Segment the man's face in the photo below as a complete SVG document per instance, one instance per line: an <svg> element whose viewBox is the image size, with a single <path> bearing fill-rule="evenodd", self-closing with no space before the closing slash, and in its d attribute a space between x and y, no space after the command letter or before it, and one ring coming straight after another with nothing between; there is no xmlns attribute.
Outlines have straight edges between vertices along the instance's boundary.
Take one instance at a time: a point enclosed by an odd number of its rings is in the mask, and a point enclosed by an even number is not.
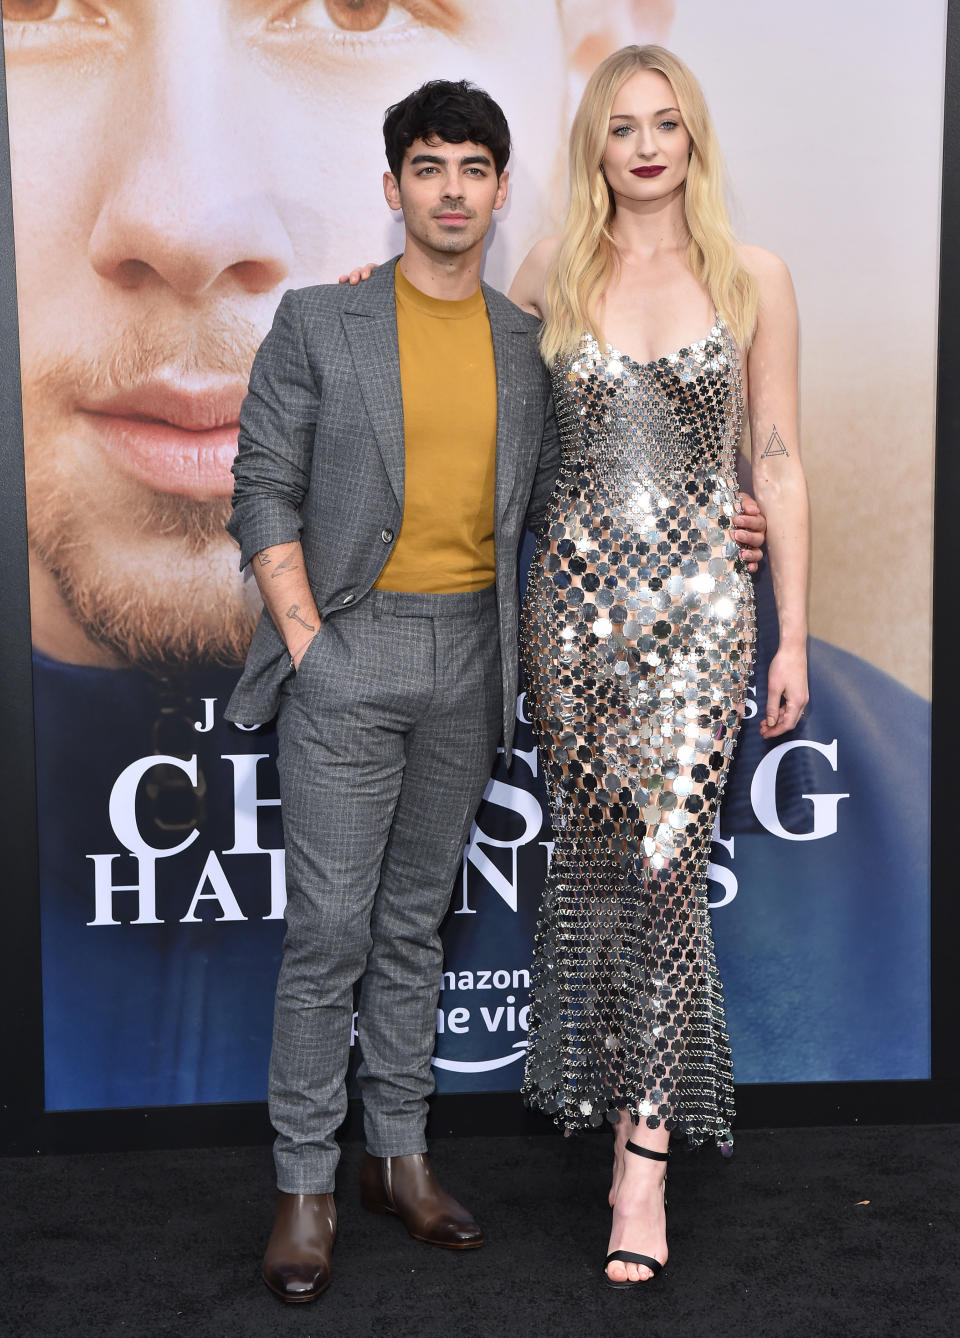
<svg viewBox="0 0 960 1338"><path fill-rule="evenodd" d="M300 0L3 0L19 286L34 635L39 648L59 659L106 664L241 660L259 606L252 582L239 578L235 544L225 535L238 411L250 365L284 289L334 278L365 259L382 259L402 248L402 236L380 195L382 110L429 77L469 78L488 90L506 110L517 148L509 226L497 242L486 275L503 286L532 242L551 226L562 180L567 62L556 0L490 0L482 6L443 0Z"/></svg>
<svg viewBox="0 0 960 1338"><path fill-rule="evenodd" d="M480 246L489 229L494 211L502 208L506 200L508 176L506 170L497 178L493 156L486 146L471 142L453 144L434 139L417 140L405 152L398 181L389 171L384 176L384 188L387 201L391 208L403 213L408 248L412 244L425 253L436 255L464 254Z"/></svg>

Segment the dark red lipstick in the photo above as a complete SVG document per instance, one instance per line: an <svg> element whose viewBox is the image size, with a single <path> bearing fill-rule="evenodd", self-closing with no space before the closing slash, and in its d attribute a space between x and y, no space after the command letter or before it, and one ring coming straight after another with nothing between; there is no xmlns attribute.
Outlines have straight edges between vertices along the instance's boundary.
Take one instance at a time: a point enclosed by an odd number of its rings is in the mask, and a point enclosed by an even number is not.
<svg viewBox="0 0 960 1338"><path fill-rule="evenodd" d="M631 174L644 178L650 178L658 176L666 169L665 165L657 165L655 166L643 166L631 170Z"/></svg>

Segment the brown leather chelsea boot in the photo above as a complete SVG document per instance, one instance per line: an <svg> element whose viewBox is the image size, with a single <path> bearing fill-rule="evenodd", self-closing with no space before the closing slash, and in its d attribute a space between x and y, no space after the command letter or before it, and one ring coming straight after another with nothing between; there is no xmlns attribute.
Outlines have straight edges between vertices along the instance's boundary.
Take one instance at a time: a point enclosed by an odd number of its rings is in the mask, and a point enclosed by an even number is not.
<svg viewBox="0 0 960 1338"><path fill-rule="evenodd" d="M329 1286L331 1275L331 1254L336 1235L337 1217L332 1194L289 1194L278 1190L275 1222L263 1262L262 1275L265 1283L282 1301L294 1303L314 1301Z"/></svg>
<svg viewBox="0 0 960 1338"><path fill-rule="evenodd" d="M379 1159L366 1152L361 1173L361 1195L364 1208L378 1214L392 1213L400 1217L412 1237L422 1242L450 1249L471 1249L485 1244L482 1230L464 1207L443 1190L436 1178L426 1154L413 1154Z"/></svg>

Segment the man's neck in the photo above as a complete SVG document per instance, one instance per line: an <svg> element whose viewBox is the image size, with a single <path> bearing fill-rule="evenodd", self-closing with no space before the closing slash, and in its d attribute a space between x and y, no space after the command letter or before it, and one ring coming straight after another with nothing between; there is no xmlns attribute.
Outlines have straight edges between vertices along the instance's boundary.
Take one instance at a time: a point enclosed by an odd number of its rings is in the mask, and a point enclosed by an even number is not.
<svg viewBox="0 0 960 1338"><path fill-rule="evenodd" d="M478 290L482 248L481 243L464 254L443 254L428 250L408 236L404 252L399 261L401 272L412 285L427 295L441 300L456 301L470 297Z"/></svg>

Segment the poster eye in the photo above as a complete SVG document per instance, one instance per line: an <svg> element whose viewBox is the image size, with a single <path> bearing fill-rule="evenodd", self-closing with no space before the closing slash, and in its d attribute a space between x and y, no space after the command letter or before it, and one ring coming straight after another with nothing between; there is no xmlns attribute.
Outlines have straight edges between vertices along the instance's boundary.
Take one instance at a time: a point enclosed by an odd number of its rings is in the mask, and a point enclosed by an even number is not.
<svg viewBox="0 0 960 1338"><path fill-rule="evenodd" d="M288 7L276 21L280 25L292 28L311 28L350 32L368 32L401 24L407 16L402 7L391 0L301 0L301 2Z"/></svg>
<svg viewBox="0 0 960 1338"><path fill-rule="evenodd" d="M18 22L44 20L53 17L60 6L60 0L2 0L2 15L5 20Z"/></svg>
<svg viewBox="0 0 960 1338"><path fill-rule="evenodd" d="M379 27L383 24L392 6L389 0L325 0L324 6L330 17L337 26L349 31L369 31Z"/></svg>
<svg viewBox="0 0 960 1338"><path fill-rule="evenodd" d="M37 22L53 19L59 22L86 20L96 17L90 5L83 0L2 0L2 16L5 21L22 23Z"/></svg>

